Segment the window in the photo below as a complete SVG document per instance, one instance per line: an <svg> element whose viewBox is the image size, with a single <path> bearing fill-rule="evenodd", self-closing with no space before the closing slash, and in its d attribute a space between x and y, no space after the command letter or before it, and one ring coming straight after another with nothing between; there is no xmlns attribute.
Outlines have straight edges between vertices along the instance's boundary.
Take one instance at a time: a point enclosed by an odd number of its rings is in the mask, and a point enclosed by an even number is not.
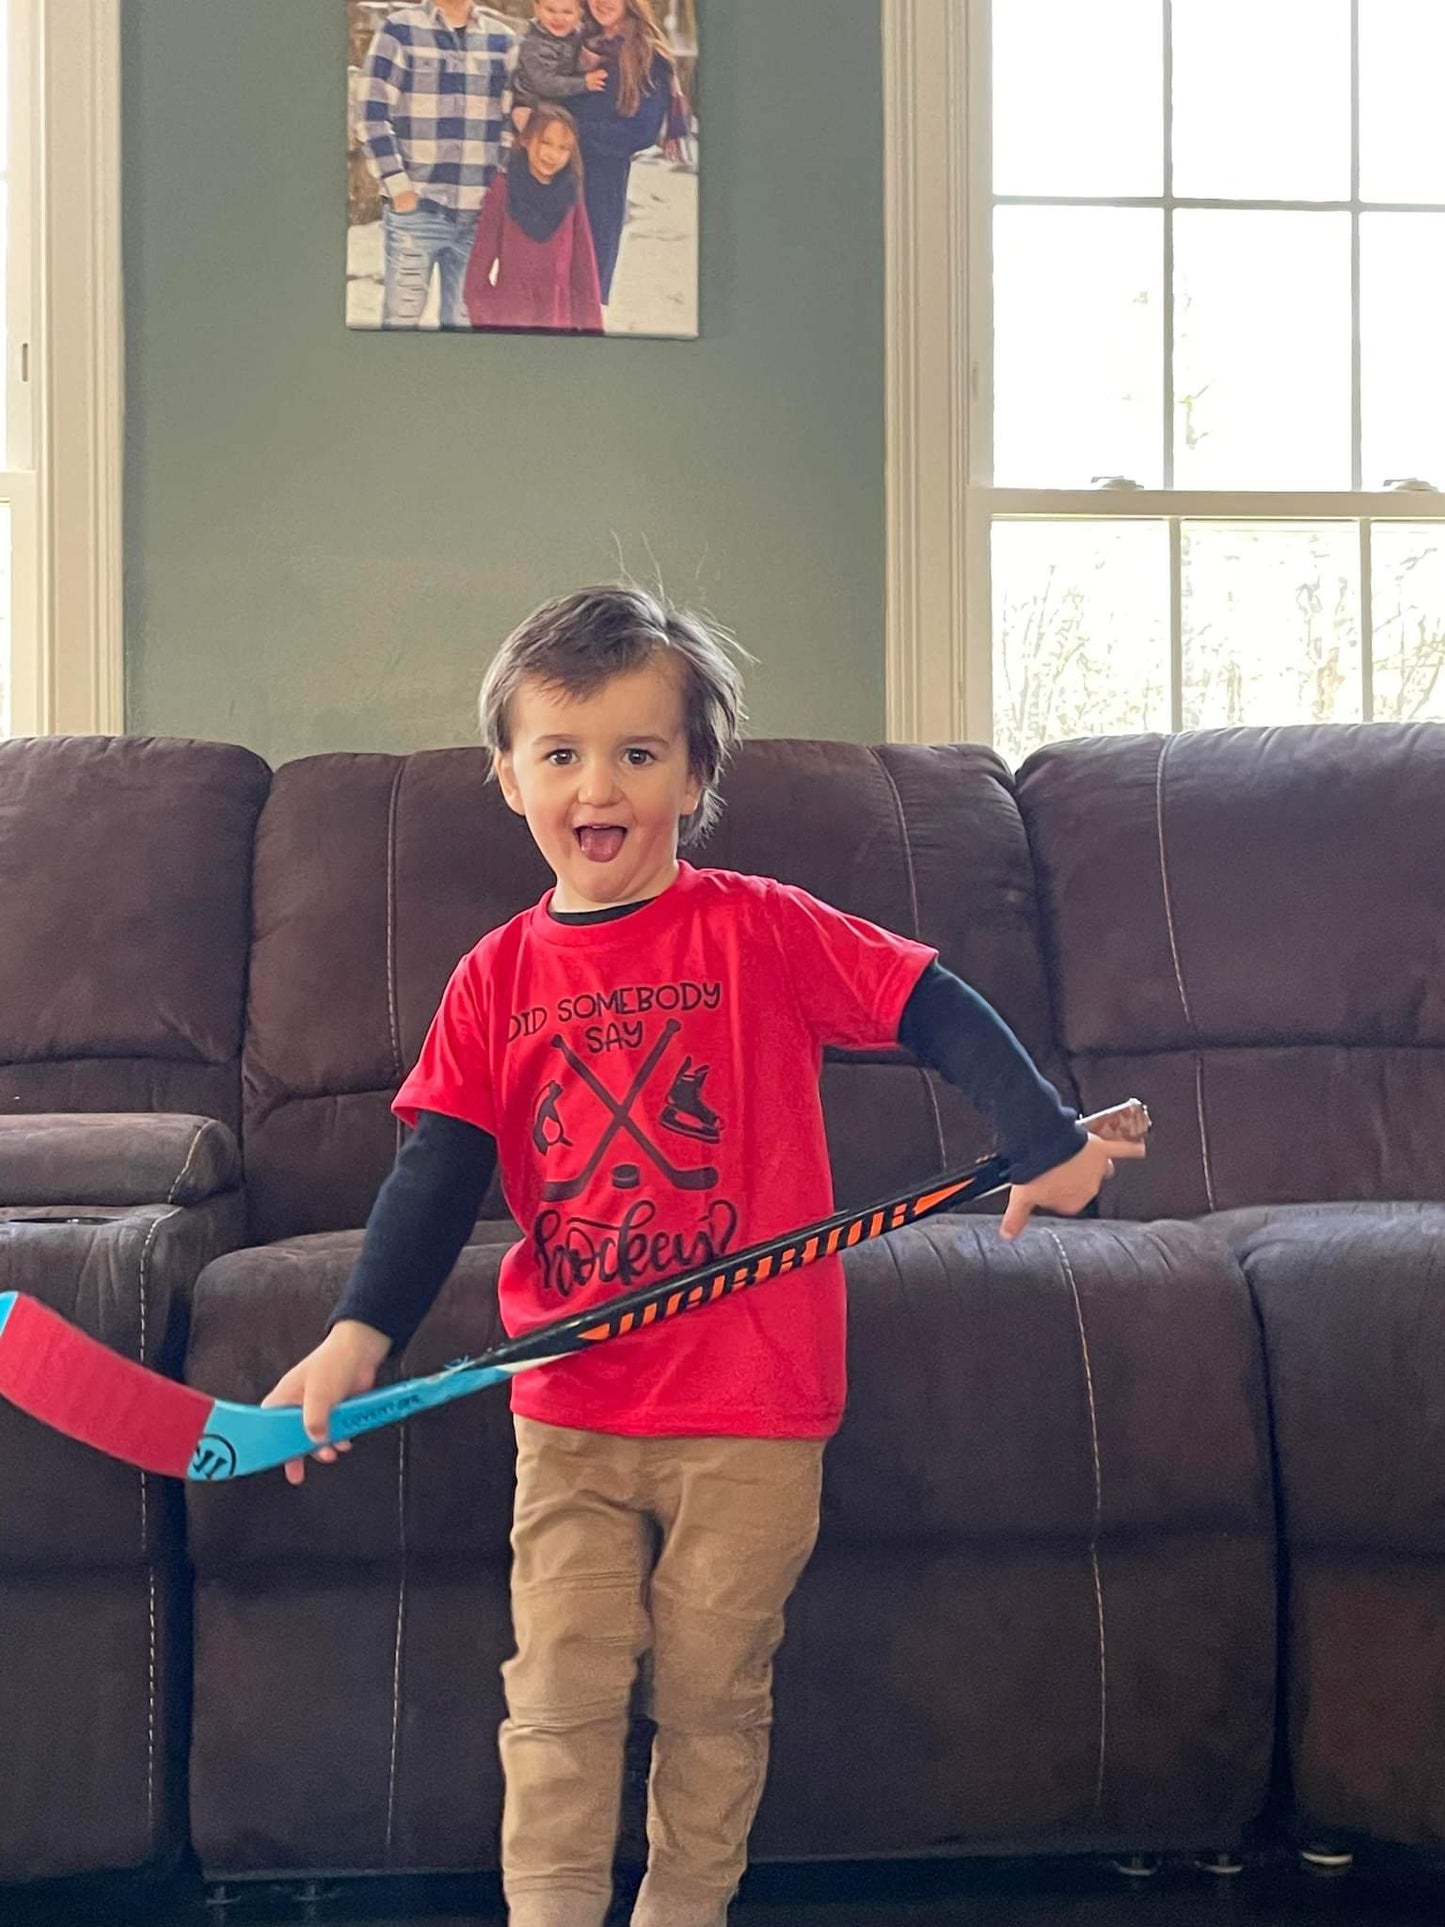
<svg viewBox="0 0 1445 1927"><path fill-rule="evenodd" d="M29 359L33 333L31 325L30 219L33 197L30 158L32 116L29 11L23 0L0 0L0 366L5 372L0 384L0 738L31 724L37 664L33 661L34 619L35 488Z"/></svg>
<svg viewBox="0 0 1445 1927"><path fill-rule="evenodd" d="M964 733L989 736L1012 763L1043 742L1075 734L1265 723L1445 717L1445 491L1445 362L1434 323L1445 298L1445 154L1432 92L1445 63L1445 8L1436 0L1051 0L965 0L949 102L928 91L925 10L916 0L884 0L900 82L889 110L923 109L922 131L891 130L895 170L927 166L925 140L960 153L962 184L946 219L966 296L954 344L968 368L950 423L962 442L960 620L949 635ZM914 215L903 250L936 248L944 236L938 215ZM939 733L940 717L913 714L902 733ZM895 543L890 561L906 574L909 556ZM913 639L919 663L940 645Z"/></svg>
<svg viewBox="0 0 1445 1927"><path fill-rule="evenodd" d="M55 731L109 731L121 728L121 291L119 249L119 0L88 0L79 10L46 0L0 0L0 406L0 736Z"/></svg>

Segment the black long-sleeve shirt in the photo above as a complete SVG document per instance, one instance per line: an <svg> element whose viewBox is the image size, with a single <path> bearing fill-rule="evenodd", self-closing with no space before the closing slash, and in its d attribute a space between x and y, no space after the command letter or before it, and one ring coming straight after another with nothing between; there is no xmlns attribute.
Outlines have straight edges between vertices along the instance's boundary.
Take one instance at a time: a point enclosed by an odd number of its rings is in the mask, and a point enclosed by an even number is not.
<svg viewBox="0 0 1445 1927"><path fill-rule="evenodd" d="M470 1234L497 1165L497 1140L481 1128L442 1113L423 1111L372 1207L360 1255L331 1321L356 1319L386 1334L396 1350L404 1346L433 1303ZM999 1146L1009 1158L1014 1182L1027 1182L1079 1152L1088 1137L1075 1112L1063 1105L1002 1019L983 998L935 961L922 973L902 1013L897 1037L916 1059L962 1089L994 1128ZM636 907L629 905L610 911L558 918L570 922L608 921Z"/></svg>

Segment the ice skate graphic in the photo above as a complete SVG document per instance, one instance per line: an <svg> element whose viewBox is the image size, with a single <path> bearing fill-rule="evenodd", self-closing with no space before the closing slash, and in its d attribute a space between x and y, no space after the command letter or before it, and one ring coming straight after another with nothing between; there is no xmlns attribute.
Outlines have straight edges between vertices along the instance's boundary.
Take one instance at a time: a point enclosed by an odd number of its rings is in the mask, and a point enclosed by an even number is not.
<svg viewBox="0 0 1445 1927"><path fill-rule="evenodd" d="M710 1065L695 1066L690 1055L685 1060L668 1093L661 1119L663 1127L677 1134L712 1145L720 1141L722 1119L706 1102L701 1088L710 1071Z"/></svg>
<svg viewBox="0 0 1445 1927"><path fill-rule="evenodd" d="M547 1180L542 1186L542 1198L551 1203L573 1198L583 1192L618 1133L623 1131L645 1152L666 1180L679 1189L691 1191L711 1189L719 1181L716 1167L676 1167L632 1114L669 1044L682 1026L670 1018L624 1094L620 1099L600 1080L590 1066L572 1051L560 1034L551 1038L552 1047L560 1052L569 1067L604 1105L609 1121L580 1171L570 1178ZM635 1188L641 1175L635 1165L618 1165L615 1180L621 1189Z"/></svg>
<svg viewBox="0 0 1445 1927"><path fill-rule="evenodd" d="M544 1156L559 1145L571 1145L572 1139L568 1136L556 1103L562 1092L562 1085L553 1079L544 1089L535 1111L532 1126L532 1137L537 1151Z"/></svg>

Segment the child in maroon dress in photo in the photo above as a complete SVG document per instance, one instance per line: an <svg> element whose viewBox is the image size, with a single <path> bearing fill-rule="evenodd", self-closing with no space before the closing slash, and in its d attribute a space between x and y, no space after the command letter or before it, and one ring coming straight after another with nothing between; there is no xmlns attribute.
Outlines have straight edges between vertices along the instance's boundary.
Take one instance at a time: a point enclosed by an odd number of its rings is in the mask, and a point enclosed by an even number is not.
<svg viewBox="0 0 1445 1927"><path fill-rule="evenodd" d="M565 110L544 102L536 107L516 142L508 168L494 179L483 203L465 281L464 300L473 328L602 333L603 323L596 254L582 191L582 162L575 123Z"/></svg>

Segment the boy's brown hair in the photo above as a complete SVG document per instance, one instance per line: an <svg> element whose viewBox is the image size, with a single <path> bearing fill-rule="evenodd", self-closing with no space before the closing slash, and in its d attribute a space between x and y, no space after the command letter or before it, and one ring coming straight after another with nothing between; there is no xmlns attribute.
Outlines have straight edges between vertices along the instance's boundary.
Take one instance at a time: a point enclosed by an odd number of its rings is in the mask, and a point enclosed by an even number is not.
<svg viewBox="0 0 1445 1927"><path fill-rule="evenodd" d="M721 811L716 785L746 721L740 670L732 657L745 655L738 645L693 614L639 587L593 586L540 606L507 637L487 671L478 697L482 739L493 758L510 749L509 705L525 679L584 700L611 680L657 660L676 668L682 691L690 773L703 787L698 809L682 819L680 842L687 845L702 839Z"/></svg>

